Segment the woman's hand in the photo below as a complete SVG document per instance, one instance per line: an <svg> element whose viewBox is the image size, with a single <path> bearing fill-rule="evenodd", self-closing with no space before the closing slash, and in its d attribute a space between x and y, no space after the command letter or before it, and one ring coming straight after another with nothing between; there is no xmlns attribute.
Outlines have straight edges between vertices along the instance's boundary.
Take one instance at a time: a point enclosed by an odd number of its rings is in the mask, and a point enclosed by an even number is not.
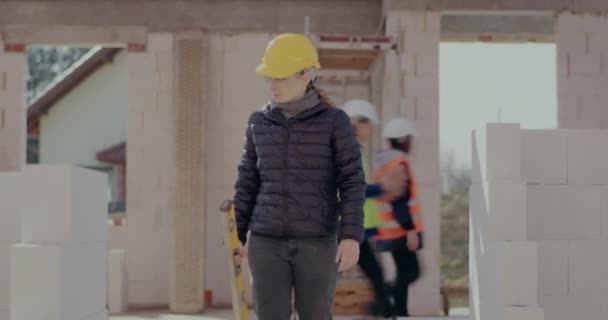
<svg viewBox="0 0 608 320"><path fill-rule="evenodd" d="M341 272L345 271L353 267L358 261L359 257L359 253L360 247L359 242L351 239L345 239L340 241L337 251L336 258L336 263L339 263L338 271Z"/></svg>
<svg viewBox="0 0 608 320"><path fill-rule="evenodd" d="M237 249L235 250L234 255L234 262L236 266L240 266L242 264L243 260L247 258L248 253L247 250L239 240L239 245Z"/></svg>

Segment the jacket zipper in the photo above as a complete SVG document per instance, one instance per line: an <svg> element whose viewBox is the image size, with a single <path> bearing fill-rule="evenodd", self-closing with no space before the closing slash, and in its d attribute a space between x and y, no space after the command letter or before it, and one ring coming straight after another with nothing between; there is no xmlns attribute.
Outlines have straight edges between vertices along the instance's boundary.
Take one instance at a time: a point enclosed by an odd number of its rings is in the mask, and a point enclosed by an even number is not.
<svg viewBox="0 0 608 320"><path fill-rule="evenodd" d="M285 125L286 133L286 137L284 151L284 164L283 185L283 189L285 194L284 197L284 205L285 211L283 215L283 236L288 236L288 228L289 220L288 213L289 215L288 200L287 180L288 172L288 152L290 135L289 126L289 121L288 119Z"/></svg>

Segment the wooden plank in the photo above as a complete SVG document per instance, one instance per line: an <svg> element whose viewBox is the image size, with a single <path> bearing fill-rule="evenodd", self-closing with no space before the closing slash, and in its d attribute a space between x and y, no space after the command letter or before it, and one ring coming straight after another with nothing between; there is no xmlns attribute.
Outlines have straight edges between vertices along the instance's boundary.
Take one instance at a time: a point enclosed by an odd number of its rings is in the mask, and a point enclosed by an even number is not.
<svg viewBox="0 0 608 320"><path fill-rule="evenodd" d="M319 55L330 55L351 56L367 56L376 57L382 51L378 50L356 49L334 49L322 48L317 51L319 51Z"/></svg>
<svg viewBox="0 0 608 320"><path fill-rule="evenodd" d="M372 64L374 60L373 58L353 57L330 56L330 57L321 56L319 58L322 69L331 69L346 70L350 69L359 70L368 70Z"/></svg>
<svg viewBox="0 0 608 320"><path fill-rule="evenodd" d="M366 314L368 306L373 302L374 296L373 291L367 283L339 283L336 289L336 292L334 306L334 313L344 315L353 315Z"/></svg>

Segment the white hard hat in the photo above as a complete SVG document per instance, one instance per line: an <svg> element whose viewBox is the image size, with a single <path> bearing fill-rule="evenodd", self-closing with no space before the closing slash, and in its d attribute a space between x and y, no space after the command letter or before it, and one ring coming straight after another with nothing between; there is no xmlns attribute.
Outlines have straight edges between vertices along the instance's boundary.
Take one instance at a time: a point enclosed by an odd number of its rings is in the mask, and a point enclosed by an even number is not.
<svg viewBox="0 0 608 320"><path fill-rule="evenodd" d="M416 131L414 123L402 117L398 117L391 120L387 123L383 130L383 137L388 138L403 138L410 135L415 135Z"/></svg>
<svg viewBox="0 0 608 320"><path fill-rule="evenodd" d="M343 109L351 119L358 117L363 117L368 119L374 124L379 124L379 120L374 106L369 102L364 100L356 99L347 101L343 106Z"/></svg>

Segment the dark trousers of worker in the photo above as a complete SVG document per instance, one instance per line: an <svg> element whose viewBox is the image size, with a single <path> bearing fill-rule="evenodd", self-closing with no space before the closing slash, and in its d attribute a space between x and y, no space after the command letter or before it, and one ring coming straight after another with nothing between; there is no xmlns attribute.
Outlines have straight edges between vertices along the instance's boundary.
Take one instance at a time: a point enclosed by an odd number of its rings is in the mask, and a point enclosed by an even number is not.
<svg viewBox="0 0 608 320"><path fill-rule="evenodd" d="M249 241L249 261L252 278L253 298L258 320L289 320L292 310L291 306L292 288L295 292L295 304L299 320L331 320L338 270L338 266L335 261L337 249L337 237L303 238L281 239L252 234Z"/></svg>
<svg viewBox="0 0 608 320"><path fill-rule="evenodd" d="M397 250L391 251L395 263L397 274L393 290L395 316L409 316L408 307L408 298L409 286L419 278L420 274L420 268L418 258L416 252L412 252L404 248L403 250Z"/></svg>
<svg viewBox="0 0 608 320"><path fill-rule="evenodd" d="M360 254L358 264L369 280L374 292L374 303L371 312L378 315L384 315L388 316L392 313L391 309L390 296L385 283L381 267L371 246L368 240L364 240L360 246Z"/></svg>

